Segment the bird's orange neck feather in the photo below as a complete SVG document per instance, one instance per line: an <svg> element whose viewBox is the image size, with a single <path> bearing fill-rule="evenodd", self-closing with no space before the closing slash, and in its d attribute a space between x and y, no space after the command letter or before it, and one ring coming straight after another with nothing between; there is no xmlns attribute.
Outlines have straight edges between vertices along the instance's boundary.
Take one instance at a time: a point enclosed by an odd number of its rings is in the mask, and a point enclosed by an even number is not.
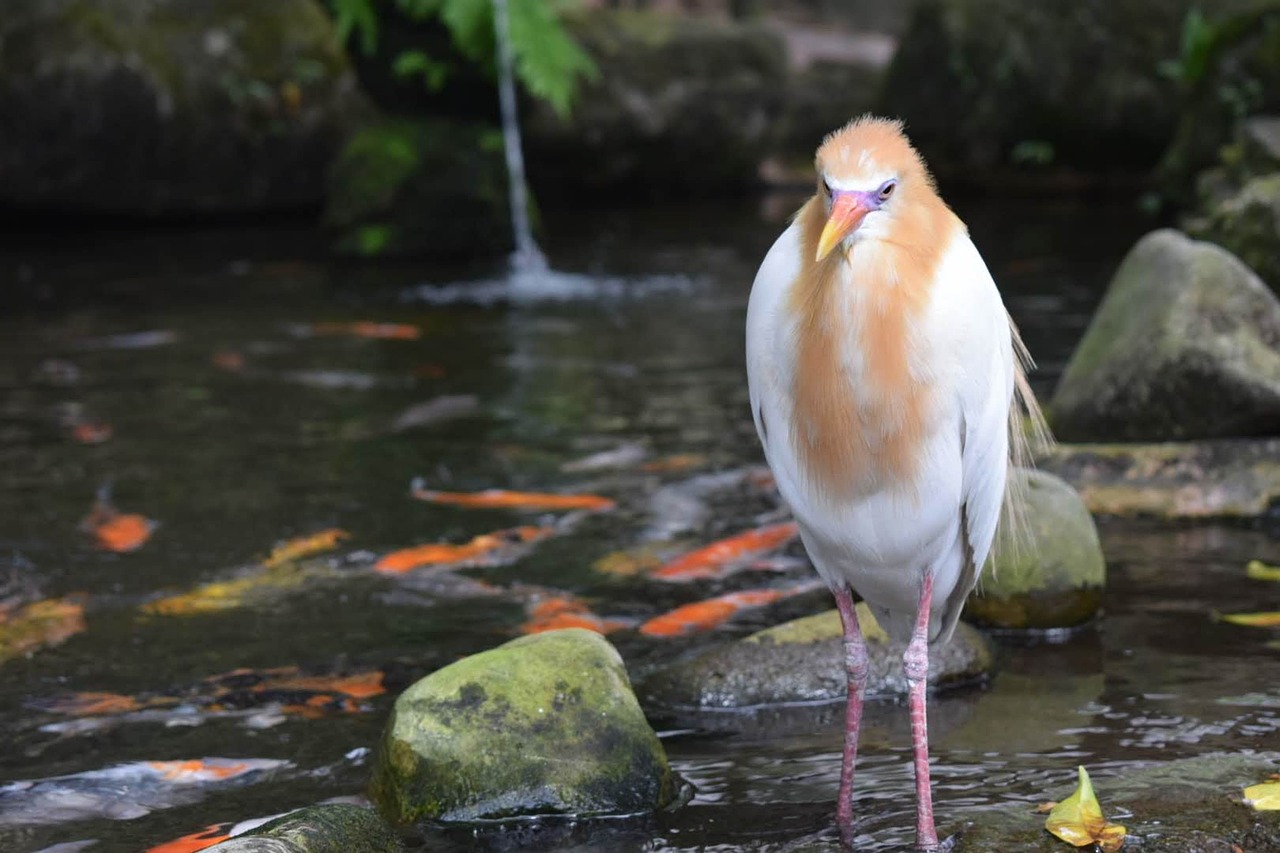
<svg viewBox="0 0 1280 853"><path fill-rule="evenodd" d="M790 290L788 308L796 320L794 392L791 433L794 449L811 483L830 499L848 498L884 487L912 487L924 442L930 398L929 378L913 371L913 329L927 304L941 257L962 224L930 188L919 187L913 198L901 197L902 206L885 238L855 242L848 252L840 246L821 261L815 260L819 237L826 220L822 199L814 196L798 213L801 236L801 269ZM854 376L849 361L861 365Z"/></svg>

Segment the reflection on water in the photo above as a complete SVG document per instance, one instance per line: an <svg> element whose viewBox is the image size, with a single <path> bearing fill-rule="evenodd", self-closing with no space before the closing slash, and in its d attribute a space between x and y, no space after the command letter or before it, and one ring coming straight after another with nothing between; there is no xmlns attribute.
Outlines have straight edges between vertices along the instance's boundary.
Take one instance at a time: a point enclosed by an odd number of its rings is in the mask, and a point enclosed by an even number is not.
<svg viewBox="0 0 1280 853"><path fill-rule="evenodd" d="M135 851L219 821L239 821L362 791L366 769L343 754L374 744L395 694L424 673L518 634L536 602L561 594L612 623L634 625L685 602L764 583L787 586L810 576L785 560L776 574L656 586L594 568L679 550L766 523L776 508L742 473L761 461L748 413L742 354L745 303L756 265L785 221L740 208L586 212L547 222L548 252L559 270L511 280L486 268L402 266L343 268L316 251L307 234L285 229L31 236L0 254L0 272L15 282L0 320L0 604L78 597L84 625L0 667L0 782L67 776L131 763L215 757L292 762L289 777L207 791L204 798L123 821L87 816L48 826L0 825L0 848L17 851L94 837L103 851ZM947 696L931 705L939 825L954 827L1002 804L1039 802L1085 761L1099 783L1129 766L1212 750L1275 747L1280 726L1280 693L1257 673L1274 659L1267 632L1211 622L1211 610L1255 609L1275 589L1244 578L1244 561L1275 552L1269 532L1209 526L1183 530L1107 522L1102 531L1113 577L1101 622L1059 646L1007 645L991 688ZM840 761L839 706L769 710L665 735L670 756L697 791L689 806L640 821L523 825L485 835L491 847L779 850L826 843ZM1143 228L1131 211L1096 205L959 202L1041 368L1036 388L1050 389L1120 256ZM49 703L71 694L182 698L217 674L296 667L308 678L378 672L386 692L306 714L290 712L288 688L221 716L146 706L129 725L62 725ZM865 851L901 849L911 835L909 740L905 708L883 703L869 709L858 788ZM619 507L557 527L557 514L427 504L409 495L415 476L441 491L515 490L605 495ZM704 645L828 605L823 594L745 611L718 630L686 639L648 638L626 628L611 633L635 674ZM413 579L374 570L381 555L434 542L462 549L523 525L558 533L503 551L516 556ZM103 551L76 528L105 482L115 503L160 524L133 553ZM279 543L333 529L351 534L339 547L272 575L262 567ZM433 833L443 849L475 847L470 832ZM110 425L106 439L82 442L73 425ZM201 601L192 612L159 613L161 601Z"/></svg>

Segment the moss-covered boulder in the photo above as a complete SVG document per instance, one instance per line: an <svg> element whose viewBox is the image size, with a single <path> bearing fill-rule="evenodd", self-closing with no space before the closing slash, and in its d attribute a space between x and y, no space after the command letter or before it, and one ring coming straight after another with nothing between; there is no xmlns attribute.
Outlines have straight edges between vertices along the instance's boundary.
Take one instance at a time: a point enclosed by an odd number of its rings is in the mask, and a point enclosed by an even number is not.
<svg viewBox="0 0 1280 853"><path fill-rule="evenodd" d="M1058 437L1070 441L1147 441L1280 435L1280 301L1252 271L1222 247L1192 239L1166 228L1143 237L1121 263L1102 302L1068 364L1049 405L1049 418Z"/></svg>
<svg viewBox="0 0 1280 853"><path fill-rule="evenodd" d="M1262 439L1150 444L1062 444L1037 460L1041 468L1054 472L1072 484L1093 514L1166 519L1249 519L1265 516L1280 505L1280 439Z"/></svg>
<svg viewBox="0 0 1280 853"><path fill-rule="evenodd" d="M400 853L403 847L397 834L372 809L350 804L323 804L297 810L208 849L217 853Z"/></svg>
<svg viewBox="0 0 1280 853"><path fill-rule="evenodd" d="M531 103L525 115L525 145L533 184L542 198L622 189L643 195L721 191L754 183L781 112L788 72L784 45L780 37L761 26L711 18L628 12L600 11L570 21L574 34L599 66L599 77L583 86L571 116L562 117L544 103Z"/></svg>
<svg viewBox="0 0 1280 853"><path fill-rule="evenodd" d="M1050 629L1075 627L1090 620L1100 607L1105 580L1105 564L1094 520L1079 494L1060 477L1041 471L1017 470L1011 475L1023 480L1025 534L1014 535L1013 528L1003 524L991 557L987 561L978 587L966 603L965 616L979 624L1004 629Z"/></svg>
<svg viewBox="0 0 1280 853"><path fill-rule="evenodd" d="M333 233L338 254L371 257L422 256L444 258L503 254L513 246L508 207L507 182L500 131L488 126L443 120L392 119L368 126L352 137L339 154L329 172L325 224Z"/></svg>
<svg viewBox="0 0 1280 853"><path fill-rule="evenodd" d="M426 819L464 821L544 814L602 815L650 812L671 804L677 792L677 779L669 767L663 748L641 712L619 654L601 635L580 628L531 635L453 663L414 684L398 698L378 752L370 790L382 813L397 823Z"/></svg>
<svg viewBox="0 0 1280 853"><path fill-rule="evenodd" d="M945 177L968 178L1011 167L1063 167L1100 173L1146 171L1157 163L1175 132L1182 107L1179 82L1159 69L1180 56L1185 19L1194 6L1213 19L1252 4L1247 0L1076 0L1070 3L1028 2L1024 0L921 0L891 66L881 98L882 109L900 115L935 172ZM1228 121L1220 121L1216 138L1224 142L1232 130ZM1242 83L1243 76L1223 78L1223 84ZM1211 132L1217 112L1207 121ZM1262 90L1269 100L1276 94Z"/></svg>
<svg viewBox="0 0 1280 853"><path fill-rule="evenodd" d="M315 206L320 203L325 169L344 138L363 117L366 109L331 21L320 4L308 0L7 0L0 26L0 205L62 212L146 215L242 212Z"/></svg>
<svg viewBox="0 0 1280 853"><path fill-rule="evenodd" d="M1280 170L1248 181L1236 192L1215 202L1206 215L1188 224L1188 231L1194 236L1217 243L1234 253L1274 289L1280 290Z"/></svg>
<svg viewBox="0 0 1280 853"><path fill-rule="evenodd" d="M842 700L847 690L841 624L838 612L833 610L779 625L655 671L646 678L639 692L648 706L675 710L739 708L784 703ZM950 642L931 649L929 683L935 689L974 683L988 674L994 661L991 643L977 630L961 622ZM867 697L900 697L908 694L902 661L905 643L892 642L863 602L856 606L868 651L870 668L866 692Z"/></svg>

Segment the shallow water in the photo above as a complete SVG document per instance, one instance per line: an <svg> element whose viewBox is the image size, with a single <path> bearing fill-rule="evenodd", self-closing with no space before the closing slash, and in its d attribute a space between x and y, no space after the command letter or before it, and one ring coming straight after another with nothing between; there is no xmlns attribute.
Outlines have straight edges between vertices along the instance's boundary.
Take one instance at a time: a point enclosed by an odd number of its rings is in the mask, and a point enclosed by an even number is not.
<svg viewBox="0 0 1280 853"><path fill-rule="evenodd" d="M732 206L585 213L546 222L548 256L566 275L552 286L508 287L495 267L349 266L327 260L311 234L295 227L20 234L0 251L5 310L0 319L0 565L26 599L84 594L86 630L0 665L0 783L87 772L126 762L219 757L285 759L293 764L127 820L92 817L55 823L0 809L0 850L33 851L58 842L97 838L96 851L137 851L220 821L244 820L362 791L368 758L396 692L424 673L515 636L528 614L519 590L536 585L583 595L598 614L635 620L729 588L808 581L808 570L659 589L596 571L592 563L690 515L653 502L659 487L760 462L742 371L742 324L750 278L790 205L776 200ZM939 829L951 832L998 805L1039 802L1071 785L1075 764L1087 763L1099 787L1129 766L1211 751L1280 748L1280 692L1269 675L1271 632L1213 623L1210 612L1280 608L1280 588L1244 578L1244 562L1278 554L1274 527L1174 527L1105 522L1101 528L1111 573L1103 620L1061 644L1003 645L1001 670L989 688L941 696L930 707ZM669 756L696 792L687 807L644 819L428 832L437 847L776 851L827 836L839 767L840 707L767 710L701 731L664 730ZM1042 368L1034 383L1050 390L1122 253L1146 227L1131 208L1104 204L960 201L965 216ZM40 705L74 692L185 696L206 678L235 669L288 666L313 674L382 671L387 690L358 713L280 717L267 707L205 719L127 722L80 731ZM457 542L529 520L517 512L436 507L409 498L416 475L438 489L588 490L618 499L618 511L587 518L513 563L459 573L497 586L387 578L370 571L372 556L424 542ZM864 851L902 850L912 834L909 736L905 708L881 704L869 709L858 782ZM146 615L142 606L160 596L244 574L280 541L335 526L351 533L335 552L308 560L309 576L240 606L200 615ZM820 592L743 614L720 630L687 641L612 634L635 676L689 650L830 605ZM118 506L161 523L145 546L128 555L97 551L77 527L106 481ZM755 524L772 508L766 496L729 491L678 540L692 546ZM691 454L689 470L648 474L632 463L617 470L563 472L563 463L638 441L650 460ZM433 425L397 429L401 412L442 395L475 395L475 410ZM381 340L315 333L314 324L367 321L418 325L421 338ZM112 425L111 440L88 447L70 440L59 420L70 412Z"/></svg>

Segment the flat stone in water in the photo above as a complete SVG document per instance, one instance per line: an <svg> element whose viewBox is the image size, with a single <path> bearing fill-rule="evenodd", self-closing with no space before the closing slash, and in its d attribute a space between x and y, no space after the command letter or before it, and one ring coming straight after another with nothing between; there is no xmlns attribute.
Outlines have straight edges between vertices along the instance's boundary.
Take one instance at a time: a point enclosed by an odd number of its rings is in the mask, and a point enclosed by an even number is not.
<svg viewBox="0 0 1280 853"><path fill-rule="evenodd" d="M1091 774L1105 817L1126 826L1130 837L1125 849L1133 847L1148 853L1231 853L1235 850L1259 851L1280 849L1280 813L1257 812L1241 804L1242 787L1257 783L1275 771L1280 753L1235 754L1222 753L1172 761L1145 768L1122 771L1117 777ZM1045 815L1035 813L1027 804L1018 804L1004 808L955 816L969 824L958 840L954 853L975 853L996 850L1040 851L1056 853L1069 848L1044 830ZM1045 800L1066 798L1075 787L1075 773L1063 772L1064 786L1045 792Z"/></svg>
<svg viewBox="0 0 1280 853"><path fill-rule="evenodd" d="M1165 518L1252 518L1267 514L1280 500L1280 438L1173 443L1135 444L1062 444L1037 461L1041 468L1060 475L1077 489L1092 514Z"/></svg>
<svg viewBox="0 0 1280 853"><path fill-rule="evenodd" d="M352 804L322 804L297 810L208 849L219 853L398 853L403 849L399 837L372 809Z"/></svg>
<svg viewBox="0 0 1280 853"><path fill-rule="evenodd" d="M841 625L838 612L833 610L779 625L657 670L646 679L640 691L647 705L675 709L723 709L787 703L836 701L847 695ZM994 657L990 641L973 627L960 623L951 641L931 649L929 683L934 689L976 682L990 673ZM870 669L866 695L870 697L905 697L908 687L901 665L905 644L890 641L863 602L856 605L868 650Z"/></svg>

